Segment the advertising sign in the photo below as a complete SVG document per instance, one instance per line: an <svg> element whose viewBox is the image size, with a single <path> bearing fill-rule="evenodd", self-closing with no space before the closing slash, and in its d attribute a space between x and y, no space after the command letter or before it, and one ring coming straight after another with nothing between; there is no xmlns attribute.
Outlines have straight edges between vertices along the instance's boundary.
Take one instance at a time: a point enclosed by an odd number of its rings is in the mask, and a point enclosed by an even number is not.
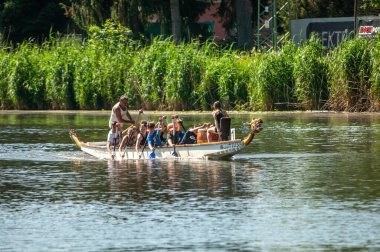
<svg viewBox="0 0 380 252"><path fill-rule="evenodd" d="M317 18L305 19L291 20L291 36L295 43L299 44L308 39L314 34L320 38L322 45L328 48L334 48L347 39L353 38L355 36L354 23L354 17L342 17L338 18ZM376 34L380 32L380 16L362 16L357 18L358 23L357 29L359 37L373 38Z"/></svg>
<svg viewBox="0 0 380 252"><path fill-rule="evenodd" d="M372 38L377 34L379 34L380 30L380 20L360 20L359 23L359 37L364 38Z"/></svg>
<svg viewBox="0 0 380 252"><path fill-rule="evenodd" d="M307 38L310 38L312 34L316 34L320 38L323 45L324 46L329 48L333 48L339 45L343 41L348 38L354 38L354 31L353 29L354 25L354 21L341 21L339 22L313 22L309 23L306 30L306 34Z"/></svg>

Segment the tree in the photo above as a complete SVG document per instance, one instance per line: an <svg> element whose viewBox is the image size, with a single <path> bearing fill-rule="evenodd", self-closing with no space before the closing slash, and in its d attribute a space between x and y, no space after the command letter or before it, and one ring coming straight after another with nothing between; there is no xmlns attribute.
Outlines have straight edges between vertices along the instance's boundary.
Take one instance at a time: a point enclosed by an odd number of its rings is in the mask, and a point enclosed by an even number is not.
<svg viewBox="0 0 380 252"><path fill-rule="evenodd" d="M158 15L160 20L164 26L171 24L173 36L177 40L181 40L182 28L195 22L196 18L210 6L210 3L197 0L71 0L71 5L66 6L66 9L71 11L73 19L78 26L85 30L92 25L102 25L106 19L112 18L114 20L132 29L136 39L144 32L144 28L147 24L147 19L153 15Z"/></svg>
<svg viewBox="0 0 380 252"><path fill-rule="evenodd" d="M347 1L345 0L292 0L292 5L296 7L296 16L299 18L308 18L329 17L338 17L353 16L354 8L354 0Z"/></svg>
<svg viewBox="0 0 380 252"><path fill-rule="evenodd" d="M378 15L380 15L379 11L380 7L380 0L356 0L360 2L361 2L361 8L365 10L372 9L378 9L376 10Z"/></svg>
<svg viewBox="0 0 380 252"><path fill-rule="evenodd" d="M249 0L237 0L239 1L235 1L236 17L237 26L238 44L238 48L243 48L249 50L251 50L253 46L253 39L252 16L252 8L251 4Z"/></svg>
<svg viewBox="0 0 380 252"><path fill-rule="evenodd" d="M64 12L60 5L61 1L68 3L68 0L42 0L38 1L22 0L7 0L0 2L0 31L4 36L5 39L15 42L20 42L26 39L33 38L41 41L49 36L49 33L57 31L63 32L67 31L70 23L68 18L65 17Z"/></svg>
<svg viewBox="0 0 380 252"><path fill-rule="evenodd" d="M179 6L179 0L170 0L171 19L172 27L172 34L175 42L179 42L181 39L181 16Z"/></svg>

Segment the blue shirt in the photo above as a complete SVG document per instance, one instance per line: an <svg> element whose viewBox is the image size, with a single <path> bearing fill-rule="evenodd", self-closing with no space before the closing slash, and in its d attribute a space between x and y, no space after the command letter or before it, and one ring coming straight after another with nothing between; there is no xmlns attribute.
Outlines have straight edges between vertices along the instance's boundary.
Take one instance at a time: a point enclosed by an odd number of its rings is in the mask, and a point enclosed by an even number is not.
<svg viewBox="0 0 380 252"><path fill-rule="evenodd" d="M156 128L153 133L153 134L148 133L147 138L147 142L153 146L153 147L156 146L161 146L161 140L160 138L158 129Z"/></svg>

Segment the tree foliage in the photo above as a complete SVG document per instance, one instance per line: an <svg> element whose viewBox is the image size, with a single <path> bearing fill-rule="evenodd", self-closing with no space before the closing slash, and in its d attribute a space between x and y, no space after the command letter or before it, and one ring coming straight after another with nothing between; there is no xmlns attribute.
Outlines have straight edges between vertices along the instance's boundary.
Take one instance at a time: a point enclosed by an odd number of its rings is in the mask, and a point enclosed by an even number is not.
<svg viewBox="0 0 380 252"><path fill-rule="evenodd" d="M170 30L171 17L170 8L170 0L71 0L70 5L66 5L66 8L77 25L85 30L92 25L102 25L106 20L111 18L124 26L130 27L136 38L140 37L140 34L144 34L146 24L148 19L154 16L159 17L159 21L163 23L167 30ZM194 0L179 0L179 5L182 22L186 27L195 22L197 17L205 11L210 5L210 3Z"/></svg>
<svg viewBox="0 0 380 252"><path fill-rule="evenodd" d="M59 31L67 31L69 27L70 19L64 16L64 11L60 5L62 3L68 3L69 0L41 0L37 1L23 0L8 0L4 1L0 1L0 32L5 37L3 38L15 42L19 42L31 38L35 38L42 41L44 38L48 37L50 32Z"/></svg>

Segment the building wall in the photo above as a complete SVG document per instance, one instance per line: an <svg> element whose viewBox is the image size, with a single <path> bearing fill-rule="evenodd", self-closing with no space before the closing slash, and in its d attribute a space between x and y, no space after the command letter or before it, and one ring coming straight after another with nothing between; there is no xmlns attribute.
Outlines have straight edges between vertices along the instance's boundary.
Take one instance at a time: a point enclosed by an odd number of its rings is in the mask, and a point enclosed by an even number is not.
<svg viewBox="0 0 380 252"><path fill-rule="evenodd" d="M214 23L214 40L217 41L223 40L227 35L226 31L222 25L221 20L221 18L217 17L213 17L213 13L214 15L217 11L220 5L220 3L215 3L202 15L201 15L197 21L198 22L206 22L213 21Z"/></svg>

